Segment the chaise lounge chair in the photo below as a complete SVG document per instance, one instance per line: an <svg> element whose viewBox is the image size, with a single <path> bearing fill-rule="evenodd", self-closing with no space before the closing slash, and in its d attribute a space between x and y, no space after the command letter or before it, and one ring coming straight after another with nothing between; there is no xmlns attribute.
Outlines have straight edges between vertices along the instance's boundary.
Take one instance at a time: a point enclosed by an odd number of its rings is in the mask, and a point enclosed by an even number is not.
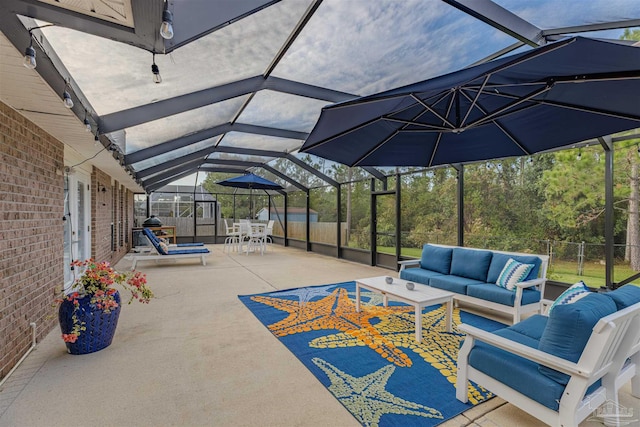
<svg viewBox="0 0 640 427"><path fill-rule="evenodd" d="M160 245L161 241L153 232L153 231L148 228L143 228L143 233L151 243L155 242ZM168 245L170 249L178 248L183 247L201 247L205 244L201 242L196 242L194 243L170 244Z"/></svg>
<svg viewBox="0 0 640 427"><path fill-rule="evenodd" d="M169 259L192 258L200 258L202 265L206 265L205 257L209 255L210 253L209 249L202 247L202 244L190 247L184 246L179 246L171 247L165 244L158 239L150 237L149 234L155 236L151 231L146 228L142 230L143 232L155 250L155 253L137 253L127 254L126 259L132 260L132 270L135 270L138 261Z"/></svg>

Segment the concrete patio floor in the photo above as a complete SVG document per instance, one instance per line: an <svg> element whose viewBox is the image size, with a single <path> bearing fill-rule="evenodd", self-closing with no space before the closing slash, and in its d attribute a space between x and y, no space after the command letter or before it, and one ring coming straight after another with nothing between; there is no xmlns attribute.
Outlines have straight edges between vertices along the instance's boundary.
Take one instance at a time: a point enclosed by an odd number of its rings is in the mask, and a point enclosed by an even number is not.
<svg viewBox="0 0 640 427"><path fill-rule="evenodd" d="M158 264L151 262L139 263L138 269L146 273L156 297L149 305L135 304L123 306L113 345L93 354L77 356L67 354L58 329L53 330L33 351L0 389L0 426L358 426L358 422L327 390L253 315L236 296L302 286L333 283L363 277L391 274L388 270L358 264L293 249L272 245L264 255L224 254L222 245L209 245L212 252L205 267L192 260ZM496 397L443 424L444 427L465 426L536 427L542 423L502 400ZM620 403L640 415L640 400L630 396L628 383L623 390ZM130 269L131 261L123 260L116 267L120 270ZM587 427L603 425L597 421L584 421L581 426Z"/></svg>

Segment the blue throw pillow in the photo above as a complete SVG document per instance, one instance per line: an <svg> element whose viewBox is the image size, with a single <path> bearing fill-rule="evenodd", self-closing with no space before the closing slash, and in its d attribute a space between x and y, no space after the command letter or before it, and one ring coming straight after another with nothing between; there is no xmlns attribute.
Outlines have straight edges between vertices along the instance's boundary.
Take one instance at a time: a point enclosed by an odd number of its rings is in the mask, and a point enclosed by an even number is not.
<svg viewBox="0 0 640 427"><path fill-rule="evenodd" d="M450 271L452 256L452 248L447 248L435 246L426 243L423 247L422 255L420 263L421 268L437 272L443 274L448 275Z"/></svg>
<svg viewBox="0 0 640 427"><path fill-rule="evenodd" d="M576 363L582 354L583 350L591 335L593 327L602 318L616 311L616 306L613 300L604 294L591 293L574 304L558 305L552 312L539 342L538 349L545 352ZM542 365L538 369L540 373L563 385L568 384L569 376Z"/></svg>
<svg viewBox="0 0 640 427"><path fill-rule="evenodd" d="M511 258L519 262L526 264L533 264L534 267L525 280L532 280L538 278L542 261L537 255L519 255L494 252L489 269L487 277L487 283L496 283L499 275L509 259Z"/></svg>
<svg viewBox="0 0 640 427"><path fill-rule="evenodd" d="M534 265L521 263L511 258L510 258L505 265L496 282L497 285L512 291L516 292L516 284L524 281L534 267Z"/></svg>
<svg viewBox="0 0 640 427"><path fill-rule="evenodd" d="M627 284L611 292L607 293L608 296L612 298L616 305L619 311L621 310L639 302L640 302L640 287L631 284Z"/></svg>
<svg viewBox="0 0 640 427"><path fill-rule="evenodd" d="M575 303L592 292L590 290L583 281L579 281L564 291L553 303L550 307L547 314L550 315L556 306L564 304L568 304Z"/></svg>

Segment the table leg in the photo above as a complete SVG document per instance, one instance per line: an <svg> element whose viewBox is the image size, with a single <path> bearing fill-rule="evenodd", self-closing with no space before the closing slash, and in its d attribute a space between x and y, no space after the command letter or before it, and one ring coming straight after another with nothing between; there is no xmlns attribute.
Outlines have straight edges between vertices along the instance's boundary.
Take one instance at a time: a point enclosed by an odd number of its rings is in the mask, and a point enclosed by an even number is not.
<svg viewBox="0 0 640 427"><path fill-rule="evenodd" d="M383 303L384 307L387 307L388 305L388 297L386 293L383 293Z"/></svg>
<svg viewBox="0 0 640 427"><path fill-rule="evenodd" d="M446 331L448 332L452 332L452 326L453 306L453 299L450 299L446 304L446 312L445 323Z"/></svg>
<svg viewBox="0 0 640 427"><path fill-rule="evenodd" d="M415 327L416 325L415 334L415 339L419 344L422 340L422 310L419 304L415 304Z"/></svg>
<svg viewBox="0 0 640 427"><path fill-rule="evenodd" d="M360 303L361 289L359 284L357 282L356 285L356 312L360 312Z"/></svg>

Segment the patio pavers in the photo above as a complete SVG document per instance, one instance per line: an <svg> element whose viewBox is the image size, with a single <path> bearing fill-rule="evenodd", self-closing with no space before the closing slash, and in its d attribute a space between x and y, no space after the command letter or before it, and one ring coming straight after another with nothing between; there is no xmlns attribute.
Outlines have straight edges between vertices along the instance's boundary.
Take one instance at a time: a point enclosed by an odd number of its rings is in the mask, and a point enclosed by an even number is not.
<svg viewBox="0 0 640 427"><path fill-rule="evenodd" d="M143 426L257 425L270 426L358 426L357 422L351 415L284 346L280 344L240 302L236 295L259 293L299 286L334 283L362 277L390 274L387 270L270 244L265 255L223 254L222 245L208 245L213 252L206 266L195 265L187 260L157 265L150 263L141 265L139 270L145 272L156 297L149 305L135 304L123 306L113 345L99 352L78 356L68 355L56 328L43 340L9 379L0 392L0 426L72 426L76 425ZM516 408L496 398L446 422L444 426L536 426L540 423ZM621 404L640 407L640 399L631 398L626 388ZM131 262L123 260L115 266L121 271L130 268Z"/></svg>

